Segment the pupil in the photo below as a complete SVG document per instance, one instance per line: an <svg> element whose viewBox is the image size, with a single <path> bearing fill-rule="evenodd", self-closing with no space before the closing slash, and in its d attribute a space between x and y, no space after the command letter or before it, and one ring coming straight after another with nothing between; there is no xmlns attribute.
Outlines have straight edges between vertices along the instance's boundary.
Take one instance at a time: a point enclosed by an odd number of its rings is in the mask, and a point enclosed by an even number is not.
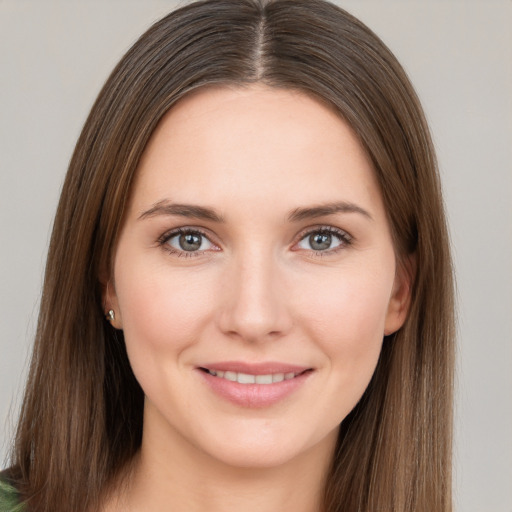
<svg viewBox="0 0 512 512"><path fill-rule="evenodd" d="M310 239L310 244L313 250L324 250L329 248L331 244L332 238L330 234L321 233L317 233L310 236L309 241Z"/></svg>
<svg viewBox="0 0 512 512"><path fill-rule="evenodd" d="M182 234L179 238L179 244L182 249L186 251L195 251L199 249L201 245L201 236L196 234Z"/></svg>

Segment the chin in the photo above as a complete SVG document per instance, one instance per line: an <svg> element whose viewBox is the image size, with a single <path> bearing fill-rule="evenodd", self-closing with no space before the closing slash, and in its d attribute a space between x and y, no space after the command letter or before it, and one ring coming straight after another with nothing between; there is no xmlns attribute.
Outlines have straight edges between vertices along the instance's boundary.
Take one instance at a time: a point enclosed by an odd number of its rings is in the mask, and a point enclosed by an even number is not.
<svg viewBox="0 0 512 512"><path fill-rule="evenodd" d="M303 458L316 457L320 452L330 454L334 453L338 432L338 428L322 436L311 436L305 433L295 432L295 436L290 436L289 432L272 432L263 426L261 429L254 429L254 434L238 436L226 435L220 443L217 437L208 447L203 444L203 449L210 457L227 466L254 470L275 468L295 463Z"/></svg>

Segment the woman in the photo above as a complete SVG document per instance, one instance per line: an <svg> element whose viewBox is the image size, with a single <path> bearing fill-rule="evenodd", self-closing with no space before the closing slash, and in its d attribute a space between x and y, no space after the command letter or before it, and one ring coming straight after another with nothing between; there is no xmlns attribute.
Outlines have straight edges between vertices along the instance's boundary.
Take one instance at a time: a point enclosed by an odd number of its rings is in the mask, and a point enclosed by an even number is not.
<svg viewBox="0 0 512 512"><path fill-rule="evenodd" d="M25 501L25 510L252 510L450 510L451 391L453 351L451 264L434 153L421 108L407 77L390 52L371 31L345 12L323 1L252 1L214 0L187 5L155 24L127 53L104 86L79 138L61 196L50 247L35 349L10 469L3 477L4 498Z"/></svg>

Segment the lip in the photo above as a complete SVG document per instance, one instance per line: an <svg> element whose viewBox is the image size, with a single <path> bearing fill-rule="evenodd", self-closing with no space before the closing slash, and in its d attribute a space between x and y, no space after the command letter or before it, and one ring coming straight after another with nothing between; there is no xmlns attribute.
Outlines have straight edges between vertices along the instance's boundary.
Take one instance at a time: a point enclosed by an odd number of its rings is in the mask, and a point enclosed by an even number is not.
<svg viewBox="0 0 512 512"><path fill-rule="evenodd" d="M269 407L282 401L299 390L309 379L315 369L309 367L276 362L251 363L231 361L207 363L199 365L196 369L200 376L208 387L218 396L240 407L249 408L260 408ZM261 375L281 373L296 373L297 375L291 379L269 384L243 384L209 374L205 369L213 371L228 371L256 375Z"/></svg>

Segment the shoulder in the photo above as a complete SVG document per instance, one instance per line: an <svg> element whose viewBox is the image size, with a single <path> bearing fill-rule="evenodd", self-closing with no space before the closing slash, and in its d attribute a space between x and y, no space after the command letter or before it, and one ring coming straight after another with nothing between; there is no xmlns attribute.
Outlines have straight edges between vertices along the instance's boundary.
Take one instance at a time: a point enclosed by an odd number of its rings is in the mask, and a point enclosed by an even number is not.
<svg viewBox="0 0 512 512"><path fill-rule="evenodd" d="M0 512L24 512L24 507L20 504L19 499L18 493L14 487L10 484L6 476L5 472L0 472Z"/></svg>

